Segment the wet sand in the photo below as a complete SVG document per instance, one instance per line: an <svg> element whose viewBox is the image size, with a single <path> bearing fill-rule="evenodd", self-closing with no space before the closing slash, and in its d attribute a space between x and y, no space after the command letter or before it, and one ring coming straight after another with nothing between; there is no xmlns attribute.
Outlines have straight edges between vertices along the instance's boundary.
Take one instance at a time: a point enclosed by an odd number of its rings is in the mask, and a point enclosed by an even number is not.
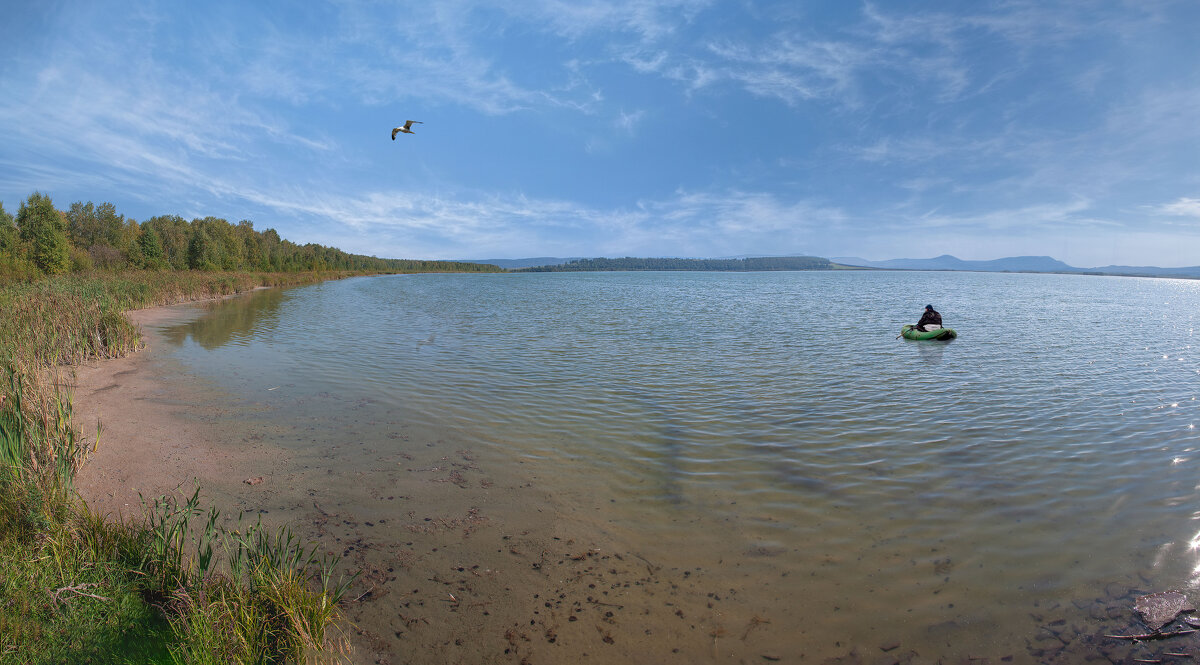
<svg viewBox="0 0 1200 665"><path fill-rule="evenodd" d="M972 561L935 549L909 562L901 544L883 541L853 552L819 541L797 548L766 544L745 549L744 529L767 514L745 514L741 522L719 522L686 510L666 521L695 523L681 542L666 533L649 539L638 523L639 505L624 505L604 489L604 478L582 477L570 456L518 457L500 445L473 450L454 438L452 422L443 429L415 429L366 398L304 393L287 385L264 387L261 400L239 401L219 386L185 373L157 329L199 317L207 306L187 305L134 312L131 318L144 326L148 348L127 358L78 367L75 416L86 434L103 421L99 449L79 475L77 486L90 505L106 513L129 515L140 511L139 497L191 491L199 481L207 504L218 506L229 523L241 513L272 526L286 524L321 550L342 557L341 569L362 574L343 602L356 663L847 663L1072 662L1106 656L1116 662L1140 651L1101 635L1131 632L1133 597L1154 589L1145 575L1119 574L1095 596L1032 604L1020 625L995 622L988 606L971 602L971 593L955 586ZM847 579L842 564L851 559L912 568L906 605L877 601L872 581ZM281 405L306 417L278 422Z"/></svg>
<svg viewBox="0 0 1200 665"><path fill-rule="evenodd" d="M469 450L434 436L407 435L401 422L387 441L354 441L350 431L345 442L285 441L302 429L271 423L262 404L236 404L215 385L181 374L154 327L197 317L204 306L188 305L137 311L130 315L146 332L147 349L122 359L89 363L76 369L75 416L86 435L102 422L99 448L77 477L77 489L93 508L115 515L138 514L142 497L192 491L197 481L206 500L232 522L239 511L272 524L288 524L301 536L342 557L342 569L362 571L345 602L355 663L658 663L795 661L802 643L783 616L770 616L738 589L715 585L702 568L670 565L629 546L618 525L606 525L603 516L581 514L587 507L560 503L541 487L540 474L554 473L553 466ZM362 468L334 470L341 446L356 446L355 457L375 460Z"/></svg>
<svg viewBox="0 0 1200 665"><path fill-rule="evenodd" d="M196 481L206 488L220 483L240 470L249 470L260 457L250 450L222 445L211 420L195 418L192 413L202 407L214 418L220 418L222 410L211 391L206 396L204 385L190 385L186 398L181 399L179 386L169 385L163 372L170 371L156 354L153 341L144 350L123 358L90 362L75 368L74 416L85 437L94 442L100 423L98 448L76 477L76 488L94 510L116 516L141 514L141 497L148 499L193 488ZM190 316L172 308L155 308L128 313L136 325L153 325Z"/></svg>

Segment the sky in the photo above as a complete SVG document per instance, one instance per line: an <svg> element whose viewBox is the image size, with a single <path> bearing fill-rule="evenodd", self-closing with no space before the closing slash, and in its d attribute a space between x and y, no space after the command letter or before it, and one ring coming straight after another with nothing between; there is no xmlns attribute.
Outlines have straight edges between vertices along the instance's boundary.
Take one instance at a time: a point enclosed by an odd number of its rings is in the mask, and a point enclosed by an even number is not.
<svg viewBox="0 0 1200 665"><path fill-rule="evenodd" d="M13 0L0 23L0 201L11 214L36 190L49 195L60 210L77 201L112 202L120 213L141 221L158 214L248 220L292 240L388 258L471 259L535 257L795 255L926 258L948 253L967 260L1046 254L1074 265L1200 266L1200 2L1193 0L783 0L437 0L433 2L283 1L136 2ZM391 129L409 119L424 123L391 141Z"/></svg>

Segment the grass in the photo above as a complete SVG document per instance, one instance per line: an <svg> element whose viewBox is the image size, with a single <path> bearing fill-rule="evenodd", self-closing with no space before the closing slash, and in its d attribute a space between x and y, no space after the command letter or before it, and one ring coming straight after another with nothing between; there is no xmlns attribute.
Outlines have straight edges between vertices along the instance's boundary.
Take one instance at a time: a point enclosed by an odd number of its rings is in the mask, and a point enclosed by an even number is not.
<svg viewBox="0 0 1200 665"><path fill-rule="evenodd" d="M73 490L73 478L93 448L72 422L72 398L61 376L63 366L87 359L115 357L137 350L142 341L123 313L128 309L227 295L253 288L317 281L331 275L293 274L147 273L79 275L0 286L0 421L0 663L252 663L333 662L344 659L349 650L339 632L338 604L350 582L334 582L336 559L320 557L285 527L271 531L260 523L224 528L217 508L203 509L198 488L189 496L147 499L142 517L119 522L95 514Z"/></svg>

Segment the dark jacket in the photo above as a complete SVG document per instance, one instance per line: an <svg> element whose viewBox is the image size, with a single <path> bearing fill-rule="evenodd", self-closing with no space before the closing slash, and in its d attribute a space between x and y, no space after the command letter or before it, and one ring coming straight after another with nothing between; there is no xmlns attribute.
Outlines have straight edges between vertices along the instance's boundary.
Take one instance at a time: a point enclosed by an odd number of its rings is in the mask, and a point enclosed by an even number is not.
<svg viewBox="0 0 1200 665"><path fill-rule="evenodd" d="M924 313L920 320L916 326L919 329L924 330L924 326L927 324L935 324L941 327L942 323L942 319L940 314L936 310L928 309Z"/></svg>

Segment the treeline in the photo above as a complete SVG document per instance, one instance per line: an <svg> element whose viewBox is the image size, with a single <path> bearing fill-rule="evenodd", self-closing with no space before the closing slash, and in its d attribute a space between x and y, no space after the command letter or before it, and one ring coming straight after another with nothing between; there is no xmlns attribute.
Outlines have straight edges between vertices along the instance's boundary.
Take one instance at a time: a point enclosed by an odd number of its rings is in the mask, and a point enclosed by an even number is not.
<svg viewBox="0 0 1200 665"><path fill-rule="evenodd" d="M0 204L0 281L91 270L119 271L127 269L282 272L305 271L425 272L500 272L496 266L472 263L379 258L353 254L316 244L298 245L280 237L274 229L255 230L251 221L245 219L235 224L213 216L188 221L179 216L157 216L140 222L117 213L113 204L74 203L65 211L57 209L47 195L35 192L20 205L15 217Z"/></svg>
<svg viewBox="0 0 1200 665"><path fill-rule="evenodd" d="M792 257L757 257L736 259L632 258L603 258L581 259L558 265L523 268L515 272L621 271L773 271L828 270L833 269L833 265L828 259L808 256Z"/></svg>

